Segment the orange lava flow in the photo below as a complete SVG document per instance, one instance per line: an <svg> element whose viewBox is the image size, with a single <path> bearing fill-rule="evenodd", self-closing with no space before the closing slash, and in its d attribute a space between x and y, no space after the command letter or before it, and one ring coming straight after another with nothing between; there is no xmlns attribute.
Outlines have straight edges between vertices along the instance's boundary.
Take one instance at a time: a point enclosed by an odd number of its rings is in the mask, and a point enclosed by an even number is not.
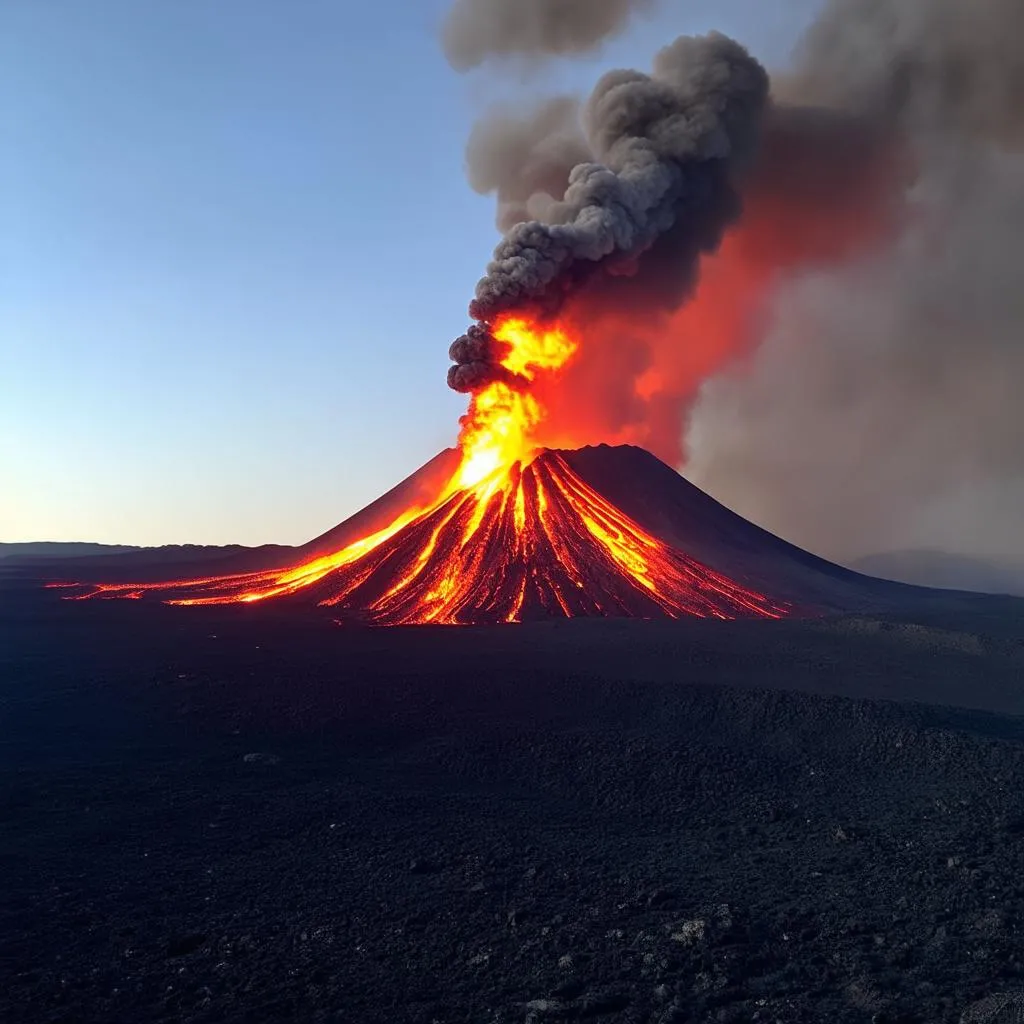
<svg viewBox="0 0 1024 1024"><path fill-rule="evenodd" d="M591 616L670 617L782 617L787 608L719 574L657 539L597 493L555 452L544 452L526 466L519 462L469 488L454 490L435 504L329 556L288 569L157 584L100 585L84 597L139 597L154 590L161 599L177 605L232 604L300 594L374 624L513 622L527 618Z"/></svg>
<svg viewBox="0 0 1024 1024"><path fill-rule="evenodd" d="M250 603L275 598L307 599L361 621L379 624L510 622L550 616L606 615L640 617L782 617L787 608L713 571L656 538L597 493L555 451L536 452L531 433L545 414L535 396L497 381L473 396L460 436L461 462L452 478L432 503L401 512L389 525L337 551L287 568L161 583L97 584L71 599L156 597L176 606ZM556 327L537 329L524 319L509 318L495 325L494 334L510 346L503 364L523 379L557 371L573 357L577 343Z"/></svg>

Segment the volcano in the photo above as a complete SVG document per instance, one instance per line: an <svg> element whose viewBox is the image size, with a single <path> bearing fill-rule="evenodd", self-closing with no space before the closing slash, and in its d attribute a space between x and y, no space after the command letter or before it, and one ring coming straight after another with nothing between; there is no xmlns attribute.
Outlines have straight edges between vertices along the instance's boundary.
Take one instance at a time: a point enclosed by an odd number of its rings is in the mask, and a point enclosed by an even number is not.
<svg viewBox="0 0 1024 1024"><path fill-rule="evenodd" d="M517 462L469 486L439 486L457 462L457 451L444 452L385 496L295 552L288 566L160 582L85 585L73 598L152 598L180 606L283 601L332 608L341 620L386 625L426 623L479 624L587 616L646 618L714 617L723 619L809 615L864 605L872 581L803 552L730 512L646 451L632 446L600 446L569 451L544 449L528 462Z"/></svg>

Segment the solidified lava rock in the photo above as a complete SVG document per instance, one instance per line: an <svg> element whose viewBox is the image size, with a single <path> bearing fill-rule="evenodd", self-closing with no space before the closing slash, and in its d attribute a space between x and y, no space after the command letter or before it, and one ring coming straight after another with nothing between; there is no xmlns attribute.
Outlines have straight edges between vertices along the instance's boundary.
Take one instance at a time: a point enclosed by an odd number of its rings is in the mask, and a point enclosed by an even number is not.
<svg viewBox="0 0 1024 1024"><path fill-rule="evenodd" d="M521 627L513 646L505 629L342 631L294 617L95 605L83 630L79 607L54 606L11 604L0 619L5 672L0 847L4 876L0 925L0 1017L6 1024L170 1020L193 1024L261 1020L519 1024L571 1020L868 1024L872 1020L936 1024L1011 1019L1024 984L1024 844L1012 824L1024 818L1020 606L988 604L971 630L987 639L980 654L893 641L892 634L843 632L842 623L570 623ZM273 771L245 764L244 754L265 749L282 757ZM930 692L959 707L926 704Z"/></svg>

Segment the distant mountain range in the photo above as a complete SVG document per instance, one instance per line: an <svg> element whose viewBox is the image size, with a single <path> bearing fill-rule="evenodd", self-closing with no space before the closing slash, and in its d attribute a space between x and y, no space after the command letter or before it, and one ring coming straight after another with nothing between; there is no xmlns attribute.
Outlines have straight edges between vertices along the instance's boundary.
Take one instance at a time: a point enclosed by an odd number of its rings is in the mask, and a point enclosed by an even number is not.
<svg viewBox="0 0 1024 1024"><path fill-rule="evenodd" d="M1005 595L1024 596L1024 564L1001 564L983 559L932 549L916 549L875 554L861 558L849 563L850 568L868 575L931 588L962 590Z"/></svg>
<svg viewBox="0 0 1024 1024"><path fill-rule="evenodd" d="M255 548L238 545L169 545L149 547L78 542L30 542L26 543L0 543L0 569L5 577L31 575L41 578L64 578L71 575L85 579L113 578L143 580L171 570L182 575L210 571L211 565L221 572L246 571L254 559L260 566L286 563L294 557L295 548L278 545L267 545Z"/></svg>
<svg viewBox="0 0 1024 1024"><path fill-rule="evenodd" d="M51 558L58 559L67 559L100 555L113 555L142 550L140 546L122 545L112 545L82 542L46 542L4 543L0 542L0 559L29 559L34 560Z"/></svg>

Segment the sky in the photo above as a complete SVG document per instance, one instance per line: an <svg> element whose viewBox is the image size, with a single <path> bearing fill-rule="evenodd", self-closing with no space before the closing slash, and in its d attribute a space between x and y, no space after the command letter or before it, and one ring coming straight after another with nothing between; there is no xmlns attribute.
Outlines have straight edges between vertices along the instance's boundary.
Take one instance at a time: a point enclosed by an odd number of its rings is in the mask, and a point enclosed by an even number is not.
<svg viewBox="0 0 1024 1024"><path fill-rule="evenodd" d="M494 103L560 90L586 91L609 66L649 67L653 52L679 34L717 28L737 37L770 66L780 66L817 0L667 0L598 54L536 70L509 65L461 75L448 68L437 41L444 0L144 0L5 0L0 5L0 541L67 540L131 544L304 542L352 514L454 441L466 400L445 387L448 344L467 327L466 304L497 240L491 199L475 195L465 182L462 151L472 123Z"/></svg>

